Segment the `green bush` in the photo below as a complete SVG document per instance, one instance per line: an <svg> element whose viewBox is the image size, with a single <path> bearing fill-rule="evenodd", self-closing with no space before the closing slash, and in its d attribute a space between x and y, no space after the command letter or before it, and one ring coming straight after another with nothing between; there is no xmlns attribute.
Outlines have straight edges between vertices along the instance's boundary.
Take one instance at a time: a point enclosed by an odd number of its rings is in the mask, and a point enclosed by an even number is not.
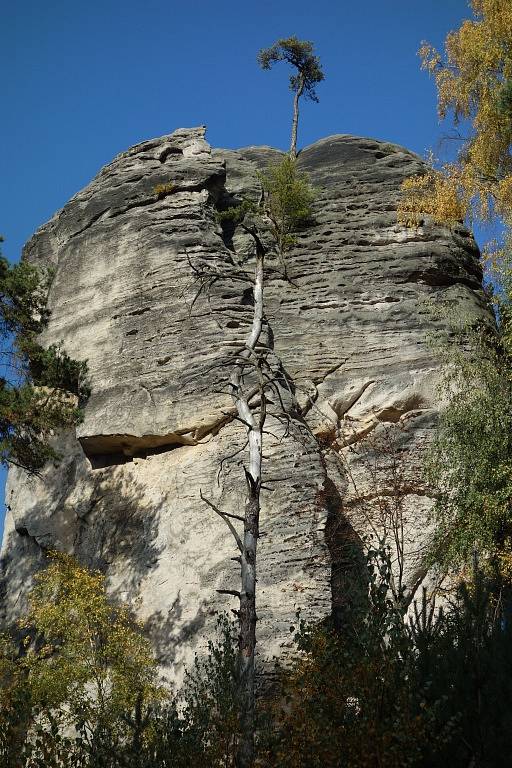
<svg viewBox="0 0 512 768"><path fill-rule="evenodd" d="M444 361L448 363L442 391L448 402L441 414L439 424L427 464L428 479L438 495L434 510L436 529L432 560L448 568L457 568L470 564L475 549L482 558L493 559L506 547L512 533L512 380L510 374L512 362L506 337L507 326L502 325L498 332L489 327L473 328L455 327L451 338L442 342L441 351Z"/></svg>
<svg viewBox="0 0 512 768"><path fill-rule="evenodd" d="M440 611L423 594L423 601L415 605L414 617L405 617L399 602L391 598L391 561L386 547L379 546L368 552L369 600L356 611L341 634L329 626L302 626L297 638L300 655L290 670L283 672L281 690L272 703L275 742L267 749L266 766L305 768L434 768L478 766L482 768L506 768L512 749L512 626L506 617L500 585L476 567L469 582L461 584L452 600Z"/></svg>
<svg viewBox="0 0 512 768"><path fill-rule="evenodd" d="M312 204L314 200L314 192L305 173L299 172L296 159L287 154L280 162L270 166L261 174L260 179L264 193L263 208L271 223L272 234L276 243L278 252L283 259L288 250L296 244L296 231L310 223L312 216Z"/></svg>

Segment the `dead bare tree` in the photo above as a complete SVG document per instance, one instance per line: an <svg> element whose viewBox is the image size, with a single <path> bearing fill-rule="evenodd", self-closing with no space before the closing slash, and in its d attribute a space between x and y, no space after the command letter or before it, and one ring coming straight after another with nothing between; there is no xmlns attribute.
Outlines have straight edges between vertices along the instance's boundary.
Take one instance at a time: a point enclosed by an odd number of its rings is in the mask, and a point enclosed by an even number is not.
<svg viewBox="0 0 512 768"><path fill-rule="evenodd" d="M236 763L242 768L252 767L254 760L255 709L255 675L256 617L257 544L259 536L260 496L262 481L262 452L267 403L267 388L275 385L271 375L265 376L266 360L265 351L257 351L265 322L263 297L265 260L266 250L254 227L243 225L244 230L250 234L255 244L255 264L253 290L254 299L252 324L243 349L231 360L233 369L229 381L229 386L239 420L247 430L248 464L245 468L246 493L244 515L237 515L223 511L201 493L202 500L225 522L233 537L239 553L236 559L240 564L241 574L240 590L218 590L223 593L234 595L239 599L239 669L241 689L240 739ZM243 535L239 534L233 522L243 523ZM251 386L246 385L248 370L251 374ZM252 386L255 372L257 379L257 387Z"/></svg>
<svg viewBox="0 0 512 768"><path fill-rule="evenodd" d="M236 613L239 623L239 667L241 696L240 733L237 757L237 768L252 768L255 754L255 658L256 638L257 546L260 533L260 496L263 483L263 442L269 402L273 406L272 416L284 425L286 435L293 420L285 400L294 401L286 375L279 361L264 338L267 324L264 306L264 293L266 257L270 250L283 264L286 252L294 243L292 231L310 212L312 192L303 175L297 172L295 162L286 155L282 162L270 168L261 176L262 196L258 204L244 201L230 205L219 214L219 220L238 226L252 239L254 249L254 270L252 280L252 318L250 330L241 348L217 364L222 368L229 369L228 390L234 405L232 417L243 425L246 432L247 462L244 468L246 490L243 514L235 514L222 509L200 491L201 498L225 523L233 537L238 553L234 559L240 564L240 590L224 589L217 591L238 597L239 609ZM199 291L210 291L215 283L224 279L241 278L229 267L223 270L203 262L199 264L189 261L199 285ZM270 235L271 246L264 245L262 231ZM244 273L243 279L246 283L249 277Z"/></svg>

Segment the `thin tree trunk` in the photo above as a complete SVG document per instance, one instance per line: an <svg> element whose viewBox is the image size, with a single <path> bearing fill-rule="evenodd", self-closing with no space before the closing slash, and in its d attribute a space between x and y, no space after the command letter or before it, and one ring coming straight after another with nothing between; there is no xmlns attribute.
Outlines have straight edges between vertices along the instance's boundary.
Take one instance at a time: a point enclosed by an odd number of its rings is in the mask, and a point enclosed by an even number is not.
<svg viewBox="0 0 512 768"><path fill-rule="evenodd" d="M260 402L259 413L254 413L250 407L244 382L244 371L250 364L261 374L256 348L262 332L264 320L263 298L264 266L265 251L256 233L247 228L256 243L256 260L254 290L254 306L252 327L244 349L239 355L231 380L232 394L239 417L247 427L249 448L249 466L245 471L247 487L244 515L244 532L241 550L241 579L239 625L239 658L241 697L240 723L241 733L236 762L239 768L251 768L254 762L255 738L255 656L256 634L256 566L257 542L259 534L260 498L262 463L262 435L265 418L265 396L263 384L260 378Z"/></svg>
<svg viewBox="0 0 512 768"><path fill-rule="evenodd" d="M297 137L299 113L299 100L302 95L304 88L304 79L302 73L299 76L299 85L294 95L292 128L291 137L290 154L292 158L296 158L297 154Z"/></svg>

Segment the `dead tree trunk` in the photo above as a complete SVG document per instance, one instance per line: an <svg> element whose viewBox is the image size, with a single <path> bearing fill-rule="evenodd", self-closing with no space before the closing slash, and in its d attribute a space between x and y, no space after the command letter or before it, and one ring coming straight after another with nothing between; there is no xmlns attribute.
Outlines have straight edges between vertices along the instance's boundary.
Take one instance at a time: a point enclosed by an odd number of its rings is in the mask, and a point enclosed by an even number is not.
<svg viewBox="0 0 512 768"><path fill-rule="evenodd" d="M257 543L259 535L260 493L262 478L262 438L266 412L265 391L260 360L256 350L263 329L264 317L263 295L265 251L255 231L245 228L253 237L256 247L256 261L253 292L254 302L252 327L244 348L239 356L230 381L232 395L239 417L246 426L249 450L249 462L245 472L247 488L244 515L244 529L241 552L241 581L239 623L239 664L242 700L240 723L241 735L237 761L238 768L250 768L254 761L255 707L255 656L256 634L256 587ZM254 412L249 403L247 390L244 385L244 375L248 365L256 370L259 382L259 410Z"/></svg>
<svg viewBox="0 0 512 768"><path fill-rule="evenodd" d="M255 229L242 224L244 230L251 235L255 243L256 257L253 291L253 317L250 331L243 348L236 356L229 385L238 419L246 429L249 454L245 475L247 489L243 516L224 512L201 494L201 498L225 521L233 536L240 554L238 559L241 569L241 587L239 592L234 590L218 590L237 596L240 604L238 613L239 625L240 738L236 761L237 768L253 768L255 752L255 668L256 622L257 542L259 537L260 493L262 481L262 442L266 413L266 386L273 386L273 380L263 371L266 365L265 352L257 351L265 322L263 298L265 257L266 251ZM240 536L233 523L233 519L243 523L243 534ZM256 387L253 381L256 374Z"/></svg>
<svg viewBox="0 0 512 768"><path fill-rule="evenodd" d="M236 760L237 768L253 768L255 756L255 659L256 637L257 544L259 536L260 496L262 485L262 446L268 405L271 409L271 417L285 423L287 435L292 420L286 398L295 399L281 365L276 359L271 349L261 338L266 326L263 295L264 289L266 249L260 238L256 224L246 223L246 215L268 217L272 224L271 230L279 256L283 262L288 223L272 217L265 200L266 189L263 185L262 198L258 204L233 206L232 215L223 217L223 221L232 221L250 235L255 245L255 263L253 283L253 306L251 327L242 349L227 357L220 366L230 366L229 393L233 401L233 415L246 429L246 443L248 447L248 461L245 467L246 492L243 515L223 511L201 494L201 498L222 518L232 534L239 552L236 558L241 570L241 590L226 589L217 591L238 597L239 642L240 736ZM210 265L198 268L191 265L199 280L201 290L228 276L229 271L223 274ZM298 103L305 87L304 77L301 73L295 95L291 153L296 151ZM295 199L302 196L304 206L309 207L310 195L301 179L293 179ZM281 189L275 184L283 209L290 205L290 189ZM243 533L235 527L237 522L243 525Z"/></svg>

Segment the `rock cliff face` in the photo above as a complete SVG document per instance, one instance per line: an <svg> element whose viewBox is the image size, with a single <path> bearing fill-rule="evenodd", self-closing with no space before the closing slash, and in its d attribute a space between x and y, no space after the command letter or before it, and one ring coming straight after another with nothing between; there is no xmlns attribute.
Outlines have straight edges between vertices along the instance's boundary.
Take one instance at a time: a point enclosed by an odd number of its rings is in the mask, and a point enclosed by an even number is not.
<svg viewBox="0 0 512 768"><path fill-rule="evenodd" d="M179 671L212 630L215 612L236 607L236 600L215 590L238 587L238 568L228 531L200 500L200 491L229 511L239 510L243 495L243 428L233 418L232 402L222 385L221 361L238 349L251 318L251 242L242 231L222 232L214 213L230 197L259 197L258 169L282 156L275 149L211 150L201 128L181 131L136 146L121 154L35 234L24 250L27 260L56 267L49 302L52 314L46 342L62 340L70 355L88 361L93 392L76 433L55 438L63 460L37 478L10 470L7 495L8 511L2 556L6 619L21 611L31 575L42 563L44 550L59 547L108 572L111 593L133 602L146 621L162 665ZM289 384L289 405L298 430L269 419L259 554L259 658L269 660L288 643L297 607L305 618L320 618L341 607L350 592L351 553L364 533L384 526L395 532L392 506L381 499L399 499L400 529L407 555L405 580L412 591L423 577L420 554L426 540L426 515L430 501L418 470L418 459L439 410L435 388L441 371L426 339L439 325L428 304L442 299L474 317L485 311L475 241L462 226L450 229L429 225L410 231L396 224L396 207L401 179L420 170L421 160L399 146L348 136L330 136L303 150L298 159L316 189L313 223L302 231L288 261L288 281L277 262L270 262L266 291L269 342ZM193 265L206 263L221 275L208 294L197 296ZM154 192L158 184L170 185L162 196Z"/></svg>

